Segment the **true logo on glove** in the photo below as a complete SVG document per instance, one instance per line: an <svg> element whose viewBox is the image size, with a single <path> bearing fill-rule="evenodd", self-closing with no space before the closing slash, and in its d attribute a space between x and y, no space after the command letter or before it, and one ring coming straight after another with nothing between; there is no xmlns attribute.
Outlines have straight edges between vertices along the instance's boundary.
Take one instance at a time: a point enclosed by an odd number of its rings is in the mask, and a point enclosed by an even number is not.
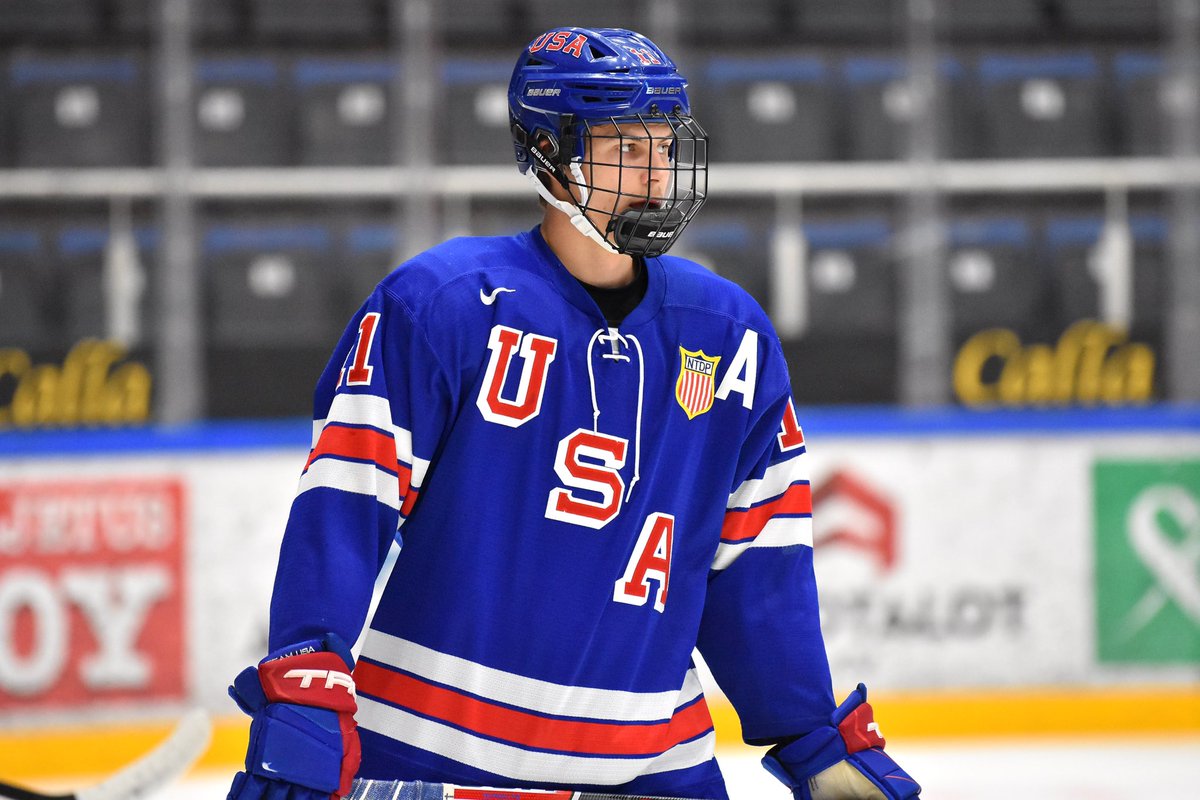
<svg viewBox="0 0 1200 800"><path fill-rule="evenodd" d="M300 689L307 689L311 687L313 680L324 680L324 689L331 689L335 686L342 686L352 695L356 694L355 685L351 676L347 673L333 670L309 669L291 669L283 675L284 679L293 678L300 678Z"/></svg>
<svg viewBox="0 0 1200 800"><path fill-rule="evenodd" d="M873 720L873 710L869 704L864 702L856 708L840 723L839 730L846 744L848 753L854 753L871 748L883 748L886 743L877 723Z"/></svg>

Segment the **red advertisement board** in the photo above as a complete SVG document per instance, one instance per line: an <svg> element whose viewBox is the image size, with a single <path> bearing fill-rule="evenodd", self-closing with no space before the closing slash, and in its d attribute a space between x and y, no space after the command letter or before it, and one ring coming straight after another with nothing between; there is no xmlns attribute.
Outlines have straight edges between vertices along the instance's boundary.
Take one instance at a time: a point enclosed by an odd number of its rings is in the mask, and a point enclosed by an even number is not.
<svg viewBox="0 0 1200 800"><path fill-rule="evenodd" d="M185 490L180 480L119 478L0 483L0 712L84 707L115 702L179 699L185 690Z"/></svg>

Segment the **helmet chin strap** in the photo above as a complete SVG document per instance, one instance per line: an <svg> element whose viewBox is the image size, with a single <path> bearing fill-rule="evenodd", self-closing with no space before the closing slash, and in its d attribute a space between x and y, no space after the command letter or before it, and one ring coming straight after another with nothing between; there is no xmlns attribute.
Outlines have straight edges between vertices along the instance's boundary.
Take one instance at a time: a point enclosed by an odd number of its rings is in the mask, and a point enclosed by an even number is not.
<svg viewBox="0 0 1200 800"><path fill-rule="evenodd" d="M576 229L581 233L615 255L621 252L601 234L576 204L556 198L538 176L536 170L530 169L524 173L533 184L540 196L551 206L565 214ZM581 171L577 163L571 161L568 166L583 194L583 202L587 203L587 187Z"/></svg>

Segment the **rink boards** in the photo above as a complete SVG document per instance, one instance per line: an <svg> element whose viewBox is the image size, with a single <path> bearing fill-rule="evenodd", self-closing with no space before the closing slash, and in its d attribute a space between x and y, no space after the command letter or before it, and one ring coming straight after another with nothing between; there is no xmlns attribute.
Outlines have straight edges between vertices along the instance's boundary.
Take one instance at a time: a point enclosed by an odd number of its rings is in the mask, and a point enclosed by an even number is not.
<svg viewBox="0 0 1200 800"><path fill-rule="evenodd" d="M812 460L816 559L828 648L838 692L865 681L888 737L1200 733L1200 410L1162 408L1123 412L984 413L808 410L800 415ZM0 435L0 777L46 775L65 746L85 760L78 769L103 771L153 742L184 707L200 704L219 716L218 736L206 759L215 765L240 761L246 730L224 692L230 677L265 651L267 607L279 538L308 446L308 422L224 423L177 429ZM712 686L713 708L722 742L737 741L736 717Z"/></svg>

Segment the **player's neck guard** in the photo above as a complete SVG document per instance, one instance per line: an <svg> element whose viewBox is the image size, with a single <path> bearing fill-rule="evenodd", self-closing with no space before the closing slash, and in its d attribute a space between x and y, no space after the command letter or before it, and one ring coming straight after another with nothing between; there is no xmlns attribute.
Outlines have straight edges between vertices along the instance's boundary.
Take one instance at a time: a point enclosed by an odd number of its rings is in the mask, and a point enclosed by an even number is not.
<svg viewBox="0 0 1200 800"><path fill-rule="evenodd" d="M614 254L622 252L607 239L585 215L578 205L556 198L535 170L530 170L524 173L534 186L540 196L547 204L565 214L576 229L597 244Z"/></svg>

